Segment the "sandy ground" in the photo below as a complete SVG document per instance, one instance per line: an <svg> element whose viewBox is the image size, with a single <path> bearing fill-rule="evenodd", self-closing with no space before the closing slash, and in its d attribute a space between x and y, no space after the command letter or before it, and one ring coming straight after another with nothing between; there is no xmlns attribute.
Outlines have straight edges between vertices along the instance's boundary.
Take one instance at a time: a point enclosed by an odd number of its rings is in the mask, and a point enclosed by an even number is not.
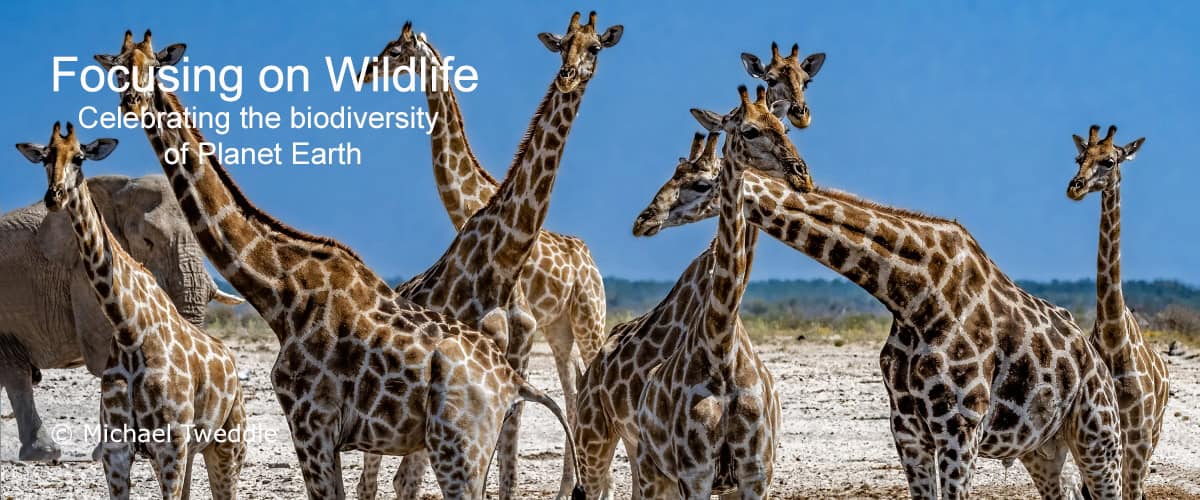
<svg viewBox="0 0 1200 500"><path fill-rule="evenodd" d="M888 430L886 394L878 373L877 346L787 342L781 341L761 346L759 350L775 376L783 398L784 426L773 488L775 498L898 498L908 496ZM99 382L82 370L50 370L36 391L43 417L64 448L64 464L54 465L14 463L17 448L15 422L6 407L0 419L0 498L105 498L102 466L87 459L96 440L87 441L83 431L96 423ZM258 433L239 483L243 498L303 498L303 484L287 430L269 383L269 369L274 359L274 344L235 345L240 369L249 371L246 393L251 428ZM1169 358L1173 389L1162 440L1154 457L1151 498L1200 498L1200 359ZM540 407L527 405L521 442L521 498L553 498L559 479L563 436L549 413ZM975 481L976 498L1033 498L1033 487L1019 464L1007 470L996 460L980 460ZM551 358L545 345L537 345L531 365L531 380L562 400ZM142 460L134 465L135 498L156 498L157 486L148 463ZM344 453L343 460L347 494L352 497L361 465L360 453ZM621 450L614 466L619 498L629 498L629 463ZM209 498L208 481L199 458L192 488L197 498ZM388 457L379 489L383 498L392 498L390 476L399 459ZM431 474L427 474L426 491L431 494L437 491ZM495 491L494 476L488 488Z"/></svg>

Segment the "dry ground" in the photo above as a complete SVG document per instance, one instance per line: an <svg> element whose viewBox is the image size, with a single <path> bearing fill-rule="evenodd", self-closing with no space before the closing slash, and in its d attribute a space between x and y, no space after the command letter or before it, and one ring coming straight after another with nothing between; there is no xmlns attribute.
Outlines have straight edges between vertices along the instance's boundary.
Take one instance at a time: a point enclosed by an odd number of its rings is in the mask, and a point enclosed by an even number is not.
<svg viewBox="0 0 1200 500"><path fill-rule="evenodd" d="M853 343L838 347L830 343L777 340L760 344L760 351L776 377L783 399L784 424L773 489L775 498L905 498L904 481L888 431L886 393L878 375L877 344ZM96 425L98 381L83 370L50 370L36 391L46 425L74 434L75 439L63 439L66 462L56 466L13 463L16 452L15 423L7 407L0 418L0 498L105 498L102 466L87 459L94 442L83 441L83 427ZM250 372L246 392L250 424L262 439L253 444L240 483L243 498L303 498L303 486L286 428L269 383L269 369L274 359L274 342L234 343L240 369ZM1173 389L1162 440L1154 459L1151 494L1152 498L1200 498L1200 359L1169 358ZM562 432L546 410L527 405L522 435L521 490L522 498L551 498L557 486L562 454ZM976 498L1029 498L1035 495L1030 482L1019 464L1007 470L995 460L980 460L976 482ZM536 346L530 375L535 384L560 397L552 361L544 344ZM152 498L157 489L148 463L143 460L134 465L135 498ZM621 451L614 465L619 498L629 497L628 460ZM343 454L347 492L352 497L360 465L359 453ZM208 498L207 479L199 458L193 488L197 498ZM388 477L381 479L381 494L390 499L392 492ZM385 460L384 473L391 474L399 460ZM427 478L426 491L436 492L431 473Z"/></svg>

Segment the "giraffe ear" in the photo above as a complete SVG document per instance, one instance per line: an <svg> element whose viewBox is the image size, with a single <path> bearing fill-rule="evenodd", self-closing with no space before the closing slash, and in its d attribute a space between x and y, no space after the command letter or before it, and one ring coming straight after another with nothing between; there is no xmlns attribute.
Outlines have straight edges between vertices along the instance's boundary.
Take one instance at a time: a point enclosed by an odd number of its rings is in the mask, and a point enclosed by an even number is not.
<svg viewBox="0 0 1200 500"><path fill-rule="evenodd" d="M99 161L109 156L116 147L118 143L117 139L106 138L98 139L82 147L86 159L93 161Z"/></svg>
<svg viewBox="0 0 1200 500"><path fill-rule="evenodd" d="M1086 144L1083 138L1078 135L1073 134L1072 137L1078 153L1083 153L1086 148Z"/></svg>
<svg viewBox="0 0 1200 500"><path fill-rule="evenodd" d="M719 132L723 130L725 120L724 116L712 111L694 108L690 110L692 115L704 129L710 132Z"/></svg>
<svg viewBox="0 0 1200 500"><path fill-rule="evenodd" d="M751 77L762 80L765 74L765 69L760 60L756 55L745 52L741 54L741 60L746 71Z"/></svg>
<svg viewBox="0 0 1200 500"><path fill-rule="evenodd" d="M801 64L801 68L807 73L810 78L814 77L821 69L825 61L826 56L825 53L816 53L807 57Z"/></svg>
<svg viewBox="0 0 1200 500"><path fill-rule="evenodd" d="M99 54L95 54L93 57L95 61L101 65L106 71L117 65L116 64L117 55Z"/></svg>
<svg viewBox="0 0 1200 500"><path fill-rule="evenodd" d="M600 37L600 41L604 48L614 47L620 40L623 34L623 25L615 25L608 28Z"/></svg>
<svg viewBox="0 0 1200 500"><path fill-rule="evenodd" d="M16 148L26 159L32 163L39 164L44 163L46 157L48 153L47 147L41 144L27 143L16 144Z"/></svg>
<svg viewBox="0 0 1200 500"><path fill-rule="evenodd" d="M561 36L547 32L538 34L538 38L548 50L554 53L560 52L561 48Z"/></svg>
<svg viewBox="0 0 1200 500"><path fill-rule="evenodd" d="M1123 147L1124 153L1124 160L1126 161L1134 159L1136 153L1144 142L1146 138L1142 137L1128 144Z"/></svg>
<svg viewBox="0 0 1200 500"><path fill-rule="evenodd" d="M187 46L181 43L171 45L160 51L156 54L156 58L161 66L173 66L182 58Z"/></svg>

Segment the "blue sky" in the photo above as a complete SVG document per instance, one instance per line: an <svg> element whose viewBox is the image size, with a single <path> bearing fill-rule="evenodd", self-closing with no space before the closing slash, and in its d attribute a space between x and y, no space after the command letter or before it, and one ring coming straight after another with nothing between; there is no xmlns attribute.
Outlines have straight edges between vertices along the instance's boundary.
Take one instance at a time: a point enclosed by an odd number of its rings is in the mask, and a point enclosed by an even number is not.
<svg viewBox="0 0 1200 500"><path fill-rule="evenodd" d="M1194 28L1200 6L1183 2L1134 7L1126 3L974 2L689 2L686 7L649 2L522 2L518 8L483 2L452 6L437 2L291 2L288 10L231 2L101 3L61 1L7 7L0 36L10 58L1 87L8 103L0 134L10 142L45 141L54 120L75 120L80 106L116 107L113 92L87 93L74 86L51 92L51 57L116 52L123 31L153 29L157 48L184 41L192 64L244 65L248 89L239 104L228 104L212 93L183 94L184 104L234 112L242 105L285 110L290 104L325 109L347 104L358 110L405 110L426 104L422 94L333 94L325 83L323 57L375 55L408 19L442 51L479 70L479 87L460 99L473 147L487 168L502 176L531 114L559 64L534 36L541 31L562 32L572 10L600 9L600 25L625 24L621 44L604 52L567 146L546 227L585 238L605 275L672 280L709 241L713 223L669 230L652 239L634 239L631 223L672 168L698 127L687 112L689 107L726 108L734 103L736 85L751 82L737 58L745 50L767 58L771 41L829 55L808 93L814 125L792 134L818 183L851 191L871 199L960 220L1007 273L1019 279L1071 279L1094 276L1099 199L1071 203L1063 193L1074 171L1071 133L1084 133L1091 123L1119 125L1119 142L1148 137L1136 160L1124 167L1124 266L1126 278L1173 278L1200 284L1200 226L1194 189L1200 182L1200 142L1194 140L1200 108L1200 36ZM419 131L235 131L219 139L231 145L259 145L308 139L315 143L351 141L363 150L363 166L342 168L230 167L234 178L258 205L297 228L338 238L355 248L383 275L413 275L435 261L454 236L433 184L427 137ZM118 137L122 144L107 161L85 165L85 172L139 175L162 172L140 129L82 133L83 138ZM827 277L833 274L771 238L762 238L754 278ZM0 210L37 201L45 190L44 175L11 150L10 168L0 173ZM311 93L265 95L254 86L256 68L269 64L307 64L314 75Z"/></svg>

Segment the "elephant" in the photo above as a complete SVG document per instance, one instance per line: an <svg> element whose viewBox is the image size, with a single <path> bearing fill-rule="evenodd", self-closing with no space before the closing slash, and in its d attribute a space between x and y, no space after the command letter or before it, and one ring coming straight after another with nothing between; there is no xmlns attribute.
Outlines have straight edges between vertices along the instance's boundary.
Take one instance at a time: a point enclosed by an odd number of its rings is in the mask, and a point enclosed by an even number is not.
<svg viewBox="0 0 1200 500"><path fill-rule="evenodd" d="M24 461L58 461L62 451L43 427L34 402L33 385L41 378L41 369L86 367L92 375L99 376L106 366L113 343L114 327L104 314L82 266L74 231L65 212L49 213L41 201L0 216L0 385L8 394L16 418L21 446L18 458ZM168 182L163 174L135 178L104 174L86 179L88 189L110 232L130 255L143 264L155 277L183 317L203 328L209 301L238 305L243 299L221 291L205 267L204 254L188 224Z"/></svg>

